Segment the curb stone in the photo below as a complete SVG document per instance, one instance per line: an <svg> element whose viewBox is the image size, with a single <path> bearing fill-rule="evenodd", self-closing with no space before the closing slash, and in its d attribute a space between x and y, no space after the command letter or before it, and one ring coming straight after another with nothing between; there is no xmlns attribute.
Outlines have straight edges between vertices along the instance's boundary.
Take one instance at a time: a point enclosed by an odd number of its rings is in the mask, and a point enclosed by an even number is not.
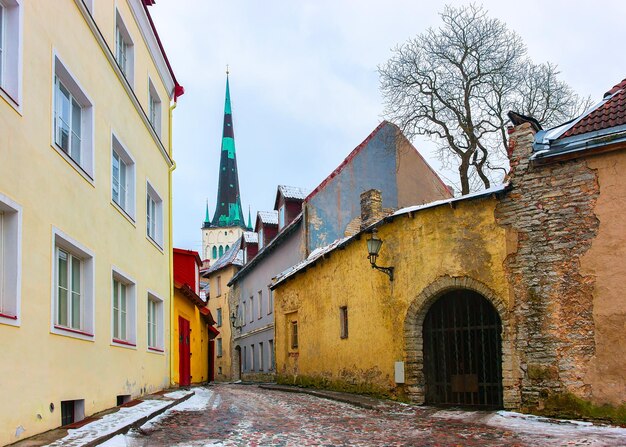
<svg viewBox="0 0 626 447"><path fill-rule="evenodd" d="M371 410L376 410L378 406L376 404L372 404L362 401L365 399L369 399L359 395L358 398L346 396L342 396L341 394L330 393L322 391L304 388L276 385L265 384L257 386L262 389L295 393L307 394L316 397L336 401Z"/></svg>

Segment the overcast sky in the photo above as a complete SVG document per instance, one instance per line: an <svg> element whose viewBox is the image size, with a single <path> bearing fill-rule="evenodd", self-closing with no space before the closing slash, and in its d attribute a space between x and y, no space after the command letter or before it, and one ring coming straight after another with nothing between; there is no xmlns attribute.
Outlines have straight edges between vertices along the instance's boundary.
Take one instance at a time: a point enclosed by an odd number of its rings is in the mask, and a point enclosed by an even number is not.
<svg viewBox="0 0 626 447"><path fill-rule="evenodd" d="M174 174L174 246L200 251L202 223L208 198L211 217L215 207L223 116L226 64L230 66L230 83L241 198L246 216L250 205L254 217L257 210L272 209L278 183L314 189L381 121L383 108L376 68L390 57L392 48L432 26L438 26L445 1L387 0L307 0L261 1L159 0L150 10L178 80L186 88L174 113L174 158L177 164ZM600 100L604 92L626 77L626 58L624 54L626 1L532 1L521 2L487 1L483 3L491 16L501 19L525 41L530 56L536 63L550 61L559 65L562 78L580 94ZM415 139L415 145L437 171L440 164L431 156L432 143Z"/></svg>

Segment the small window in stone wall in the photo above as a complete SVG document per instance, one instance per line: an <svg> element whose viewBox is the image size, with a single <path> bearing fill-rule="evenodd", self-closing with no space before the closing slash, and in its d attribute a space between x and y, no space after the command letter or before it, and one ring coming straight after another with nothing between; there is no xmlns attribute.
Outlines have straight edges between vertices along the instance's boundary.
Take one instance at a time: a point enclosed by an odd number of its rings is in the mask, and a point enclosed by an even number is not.
<svg viewBox="0 0 626 447"><path fill-rule="evenodd" d="M297 349L298 347L298 321L297 320L291 322L291 348L293 349Z"/></svg>
<svg viewBox="0 0 626 447"><path fill-rule="evenodd" d="M348 338L348 310L347 306L343 306L341 307L340 308L340 337L343 339Z"/></svg>

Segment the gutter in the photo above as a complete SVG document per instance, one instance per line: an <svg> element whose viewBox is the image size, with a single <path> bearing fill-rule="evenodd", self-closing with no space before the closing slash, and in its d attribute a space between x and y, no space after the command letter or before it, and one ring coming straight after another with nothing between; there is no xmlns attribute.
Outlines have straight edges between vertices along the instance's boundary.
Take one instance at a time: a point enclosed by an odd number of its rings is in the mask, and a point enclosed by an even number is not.
<svg viewBox="0 0 626 447"><path fill-rule="evenodd" d="M173 248L173 210L172 206L173 202L173 182L172 180L173 172L176 168L176 163L172 158L172 164L168 170L168 230L169 234L168 238L169 244L168 250L169 258L170 301L169 305L170 311L170 331L169 370L170 384L173 384L172 380L173 374L173 357L172 353L173 339L174 293ZM173 111L177 106L177 102L175 100L169 109L169 155L171 160L173 150L172 137L173 133L172 131Z"/></svg>

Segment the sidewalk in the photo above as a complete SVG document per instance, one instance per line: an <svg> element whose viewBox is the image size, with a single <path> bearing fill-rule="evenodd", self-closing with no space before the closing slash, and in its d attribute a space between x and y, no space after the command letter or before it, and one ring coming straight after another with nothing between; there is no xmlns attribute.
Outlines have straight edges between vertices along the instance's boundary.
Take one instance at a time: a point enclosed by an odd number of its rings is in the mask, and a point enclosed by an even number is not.
<svg viewBox="0 0 626 447"><path fill-rule="evenodd" d="M117 407L90 416L79 422L42 433L10 445L10 447L71 447L76 446L89 447L98 445L117 435L126 433L132 428L139 427L151 419L194 396L194 391L184 390L166 391L168 390L144 396Z"/></svg>

